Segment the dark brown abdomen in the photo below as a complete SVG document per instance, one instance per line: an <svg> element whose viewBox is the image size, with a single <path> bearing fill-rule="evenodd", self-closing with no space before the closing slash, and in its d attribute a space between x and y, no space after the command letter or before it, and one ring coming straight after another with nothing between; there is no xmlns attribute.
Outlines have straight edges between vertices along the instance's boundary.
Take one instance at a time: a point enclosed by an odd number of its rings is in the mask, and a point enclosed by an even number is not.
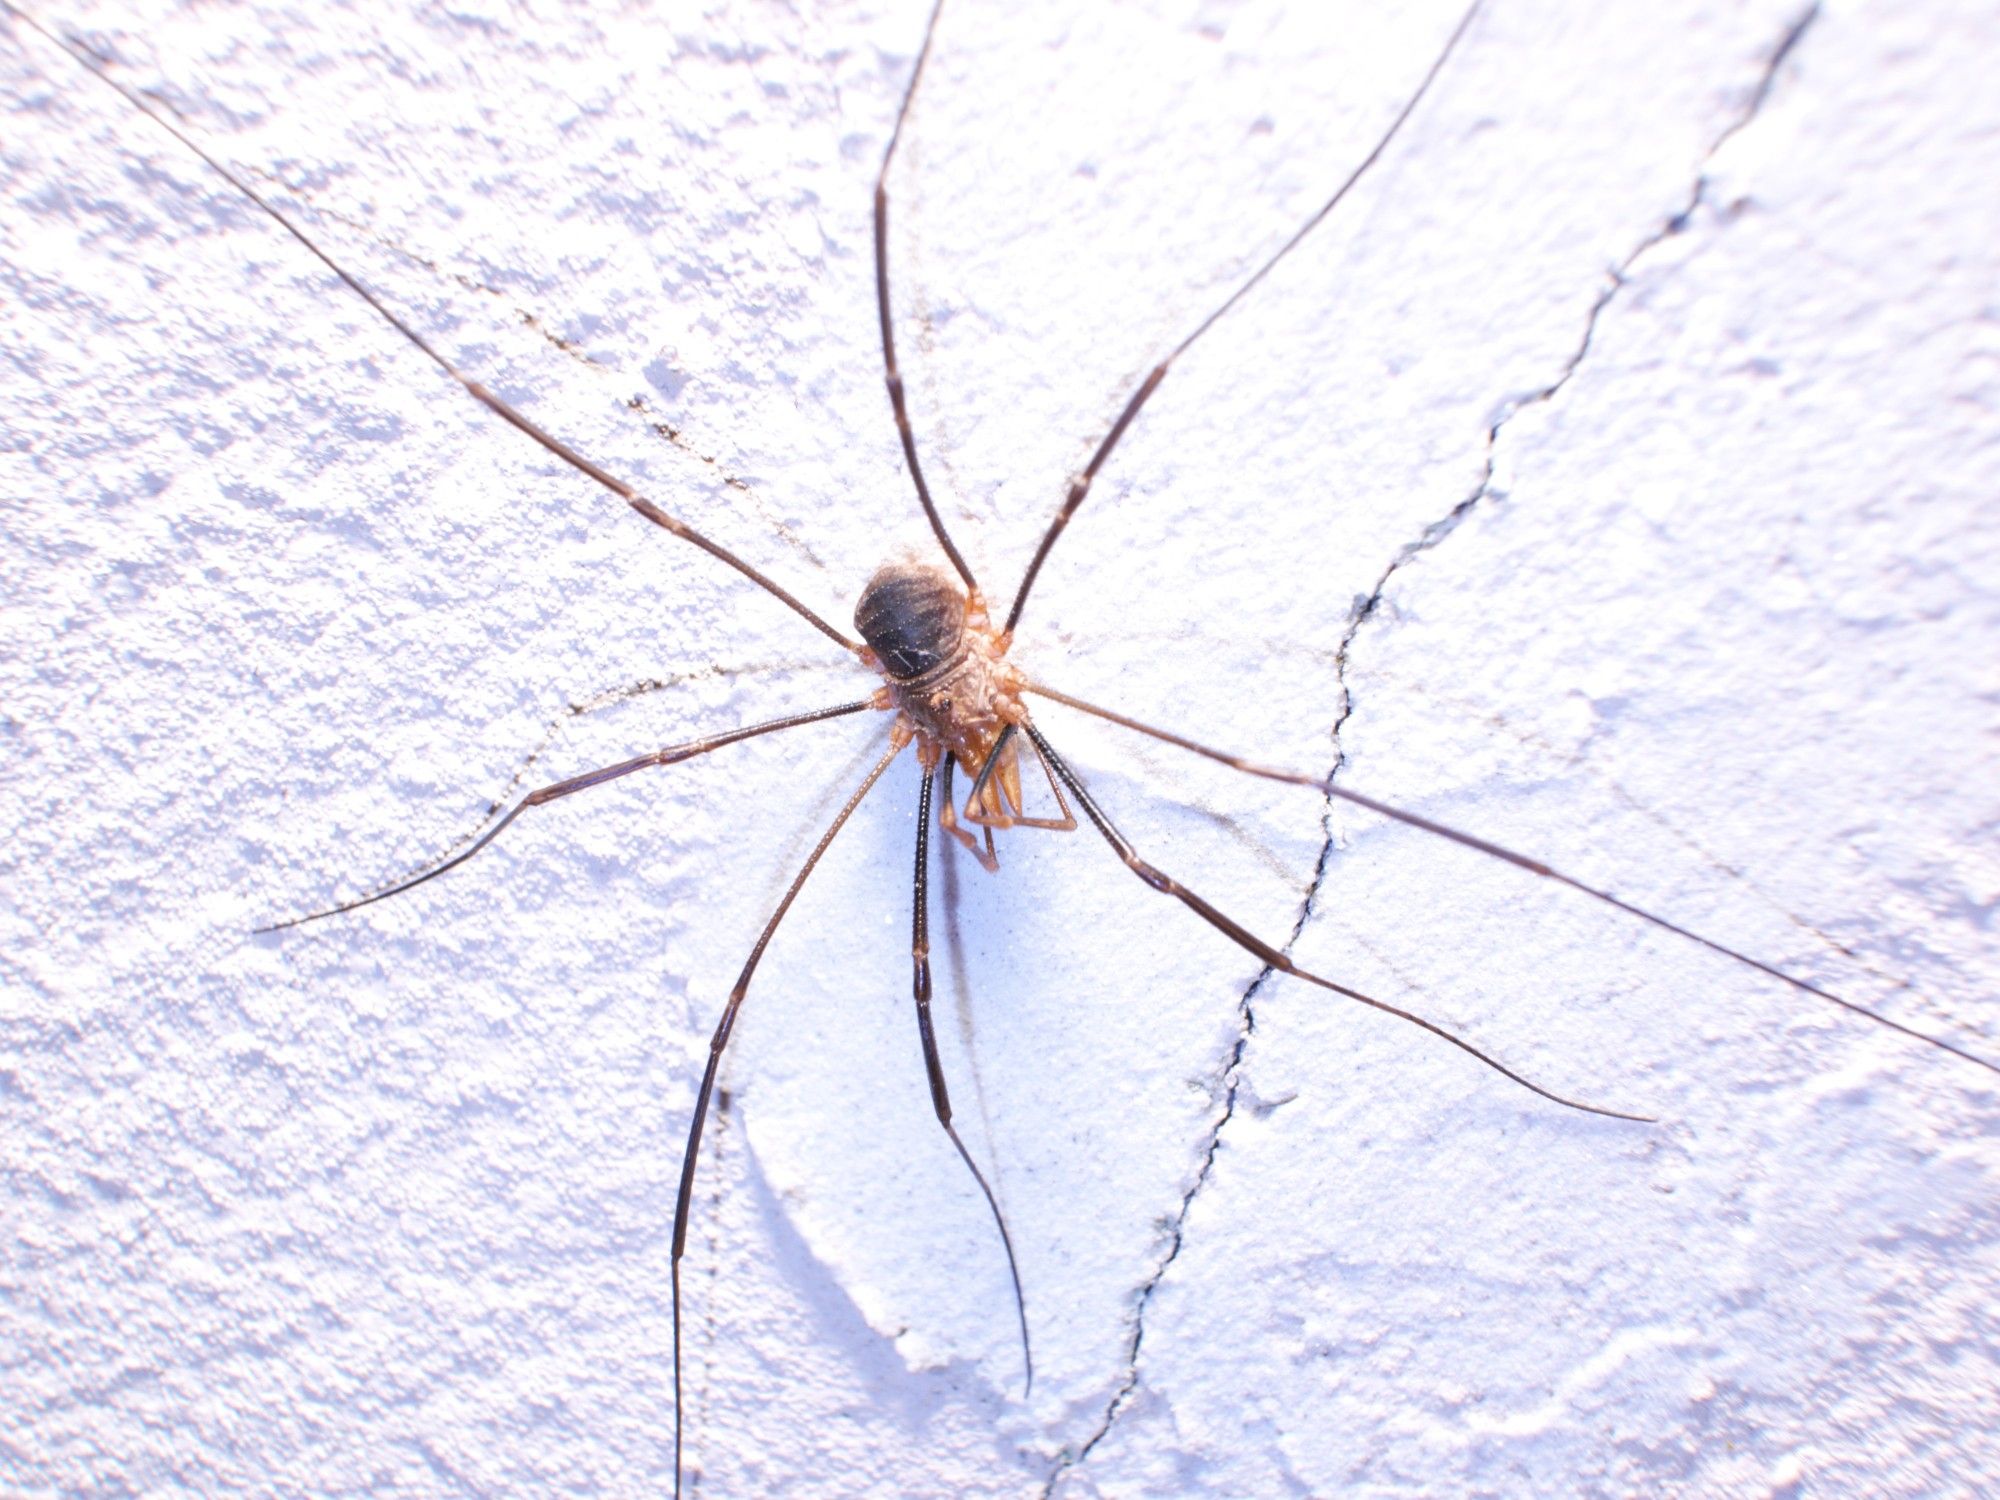
<svg viewBox="0 0 2000 1500"><path fill-rule="evenodd" d="M956 583L939 569L913 562L893 562L880 567L866 584L854 613L854 624L892 679L913 679L953 660L961 650L967 599Z"/></svg>

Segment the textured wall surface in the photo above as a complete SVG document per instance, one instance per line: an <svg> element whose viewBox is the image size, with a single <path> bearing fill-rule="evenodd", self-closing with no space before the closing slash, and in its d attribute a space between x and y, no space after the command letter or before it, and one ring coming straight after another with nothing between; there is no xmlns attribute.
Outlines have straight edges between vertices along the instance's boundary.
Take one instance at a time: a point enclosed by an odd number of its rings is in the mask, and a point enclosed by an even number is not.
<svg viewBox="0 0 2000 1500"><path fill-rule="evenodd" d="M707 1032L759 926L884 733L873 714L747 744L532 813L462 870L345 919L250 935L422 867L528 786L697 733L857 696L868 680L799 619L554 462L465 397L214 173L45 41L7 20L1 54L0 828L0 1489L9 1494L660 1494L672 1477L668 1224ZM1026 1399L1003 1263L983 1206L931 1119L910 1011L907 935L915 766L899 763L842 835L767 954L723 1074L686 1261L689 1471L712 1496L1948 1495L2000 1480L2000 1079L1514 869L1047 706L1040 719L1143 852L1311 967L1462 1032L1542 1084L1660 1120L1629 1125L1556 1108L1421 1032L1261 967L1127 874L1092 834L1008 834L999 877L939 860L943 1041L962 1124L1005 1206L1020 1255L1038 1375ZM1402 136L1351 200L1175 367L1047 568L1017 651L1048 682L1519 846L1885 1013L2000 1060L2000 506L1998 25L1980 4L1827 5L1802 30L1797 0L1617 7L1491 2ZM391 8L47 0L39 16L86 39L480 379L842 622L877 561L923 542L880 384L868 244L871 181L924 25L921 4ZM896 297L917 431L952 529L1001 596L1124 394L1361 158L1454 24L1449 7L1035 6L951 0L893 182Z"/></svg>

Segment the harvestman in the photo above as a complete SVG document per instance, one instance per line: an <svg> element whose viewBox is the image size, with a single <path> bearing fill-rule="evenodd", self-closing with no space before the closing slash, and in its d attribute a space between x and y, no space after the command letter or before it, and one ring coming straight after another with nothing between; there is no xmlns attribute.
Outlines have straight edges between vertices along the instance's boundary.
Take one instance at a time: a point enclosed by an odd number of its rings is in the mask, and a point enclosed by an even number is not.
<svg viewBox="0 0 2000 1500"><path fill-rule="evenodd" d="M1035 723L1023 695L1036 694L1255 776L1310 788L1549 879L1809 994L1997 1073L2000 1067L1943 1039L1920 1032L1519 853L1317 777L1266 767L1031 680L1007 658L1032 588L1057 541L1121 439L1180 358L1329 216L1387 149L1467 33L1481 5L1474 0L1375 144L1318 210L1146 374L1068 488L997 628L971 569L950 536L925 481L896 356L887 254L888 176L927 61L943 0L935 0L877 177L874 201L874 266L886 385L901 447L917 498L950 571L916 559L893 559L868 579L855 609L856 643L772 580L547 432L455 366L251 185L108 72L93 55L0 0L9 13L60 46L186 146L275 221L469 394L556 456L614 493L646 520L705 551L772 594L883 680L861 699L701 737L550 784L527 794L462 851L388 888L259 930L274 931L350 911L411 889L471 859L526 811L648 768L676 764L750 738L871 710L892 713L887 747L827 826L765 924L728 995L713 1037L691 1120L674 1212L671 1262L674 1333L676 1493L683 1441L680 1265L685 1253L695 1169L719 1066L759 962L789 908L834 838L895 759L914 743L921 769L913 883L913 992L921 1046L936 1118L988 1203L1009 1263L1028 1386L1033 1372L1022 1287L1007 1227L990 1187L956 1130L932 1020L928 930L928 864L930 815L990 873L1000 867L994 833L1016 828L1075 832L1078 808L1127 868L1272 968L1424 1029L1533 1093L1567 1107L1629 1121L1648 1119L1564 1097L1530 1081L1466 1040L1429 1020L1309 971L1139 855ZM1054 798L1059 817L1028 816L1022 785L1023 742ZM972 779L962 808L952 792L957 769Z"/></svg>

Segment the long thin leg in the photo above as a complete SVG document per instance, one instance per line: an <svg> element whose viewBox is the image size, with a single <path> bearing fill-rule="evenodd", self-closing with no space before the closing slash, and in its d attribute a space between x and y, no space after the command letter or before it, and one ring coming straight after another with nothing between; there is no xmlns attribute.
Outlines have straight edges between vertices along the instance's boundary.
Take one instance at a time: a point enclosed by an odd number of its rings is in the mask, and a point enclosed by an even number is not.
<svg viewBox="0 0 2000 1500"><path fill-rule="evenodd" d="M398 895L439 876L469 860L493 842L521 813L571 794L608 783L642 769L676 764L740 741L773 732L859 712L877 706L872 698L808 713L789 716L668 747L554 783L528 794L464 851L390 887L327 909L254 929L255 934L275 932L353 910Z"/></svg>
<svg viewBox="0 0 2000 1500"><path fill-rule="evenodd" d="M1557 1104L1595 1114L1642 1123L1655 1123L1651 1118L1574 1101L1540 1087L1438 1024L1301 968L1280 950L1260 939L1211 904L1141 858L1093 800L1073 770L1057 754L1033 724L1024 727L1093 824L1127 866L1152 889L1175 897L1231 940L1273 968L1429 1031L1530 1091Z"/></svg>
<svg viewBox="0 0 2000 1500"><path fill-rule="evenodd" d="M710 1044L708 1059L696 1098L680 1176L672 1229L671 1278L675 1412L675 1496L680 1496L683 1442L682 1323L680 1265L685 1251L693 1186L701 1139L719 1065L756 968L790 906L841 828L908 742L898 735L821 836L760 934L730 992Z"/></svg>
<svg viewBox="0 0 2000 1500"><path fill-rule="evenodd" d="M6 0L0 0L0 7L62 49L107 86L111 87L199 158L309 251L413 346L484 405L566 463L611 491L647 520L699 548L753 581L846 650L859 654L861 647L756 568L677 518L534 423L492 391L460 371L354 275L342 267L291 218L234 171L166 117L144 95L113 77L102 63L85 48L53 32Z"/></svg>
<svg viewBox="0 0 2000 1500"><path fill-rule="evenodd" d="M889 280L887 234L888 212L887 180L904 125L915 96L929 53L943 0L936 0L926 25L922 46L908 82L876 182L874 205L874 244L877 300L887 387L904 455L922 507L937 540L970 593L977 594L977 584L965 560L952 541L930 493L920 465L895 351Z"/></svg>
<svg viewBox="0 0 2000 1500"><path fill-rule="evenodd" d="M1310 788L1489 856L1569 888L1784 983L1797 990L1998 1074L2000 1066L1952 1043L1906 1025L1643 908L1537 860L1474 835L1338 785L1331 780L1261 765L1043 686L1029 685L1027 690L1255 776Z"/></svg>
<svg viewBox="0 0 2000 1500"><path fill-rule="evenodd" d="M569 725L582 717L656 693L662 693L700 679L718 677L729 679L761 673L826 668L830 664L823 660L811 662L784 661L737 667L715 666L638 680L575 700L547 723L538 742L521 760L512 776L491 800L472 830L436 856L439 864L478 840L496 817L512 802L515 791L536 767L548 749Z"/></svg>
<svg viewBox="0 0 2000 1500"><path fill-rule="evenodd" d="M1327 218L1379 159L1430 88L1478 12L1481 0L1472 1L1412 94L1365 157L1313 215L1154 367L1134 392L1080 474L1072 482L1061 507L1038 545L1009 610L1004 629L1010 635L1019 623L1028 596L1051 549L1089 492L1092 482L1144 404L1164 380L1174 362L1276 267L1311 231Z"/></svg>
<svg viewBox="0 0 2000 1500"><path fill-rule="evenodd" d="M922 1046L934 1110L941 1125L986 1199L1005 1251L1016 1304L1025 1371L1024 1396L1032 1390L1033 1366L1021 1279L1006 1222L992 1190L952 1124L952 1112L934 1031L931 1011L932 989L928 933L928 840L934 773L926 770L922 779L917 825L913 909L913 991Z"/></svg>

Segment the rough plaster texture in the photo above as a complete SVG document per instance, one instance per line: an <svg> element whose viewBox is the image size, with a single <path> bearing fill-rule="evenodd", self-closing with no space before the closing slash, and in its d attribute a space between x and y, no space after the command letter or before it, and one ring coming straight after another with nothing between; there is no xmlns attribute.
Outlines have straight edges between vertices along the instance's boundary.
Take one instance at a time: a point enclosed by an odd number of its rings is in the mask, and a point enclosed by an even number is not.
<svg viewBox="0 0 2000 1500"><path fill-rule="evenodd" d="M211 173L62 56L10 23L0 59L4 722L0 929L0 1489L10 1494L658 1494L671 1479L667 1224L706 1031L757 927L882 731L874 719L804 729L533 814L463 871L352 918L258 939L248 929L368 889L451 847L505 791L694 733L852 695L858 675L797 619L553 463L460 395ZM1662 1117L1648 1128L1558 1111L1421 1034L1259 968L1125 874L1093 837L1009 836L1000 878L947 864L940 969L952 1086L1020 1246L1039 1375L1027 1400L991 1227L930 1118L906 995L913 766L899 765L840 840L769 954L728 1064L688 1259L690 1451L702 1495L1959 1495L2000 1478L2000 1096L1994 1078L1493 863L1050 710L1042 719L1144 851L1311 965L1463 1030L1547 1084ZM1795 0L1627 7L1494 3L1367 189L1175 370L1051 564L1018 649L1050 681L1508 840L1991 1057L1995 1054L2000 605L1997 26L1980 4L1830 5L1772 72ZM831 613L914 528L873 347L868 186L922 27L921 7L172 7L63 1L45 19L80 30L482 379ZM1093 12L953 1L895 184L897 294L917 423L953 528L1000 590L1125 390L1327 191L1426 65L1449 10L1179 3ZM667 688L573 715L606 691L650 679Z"/></svg>

